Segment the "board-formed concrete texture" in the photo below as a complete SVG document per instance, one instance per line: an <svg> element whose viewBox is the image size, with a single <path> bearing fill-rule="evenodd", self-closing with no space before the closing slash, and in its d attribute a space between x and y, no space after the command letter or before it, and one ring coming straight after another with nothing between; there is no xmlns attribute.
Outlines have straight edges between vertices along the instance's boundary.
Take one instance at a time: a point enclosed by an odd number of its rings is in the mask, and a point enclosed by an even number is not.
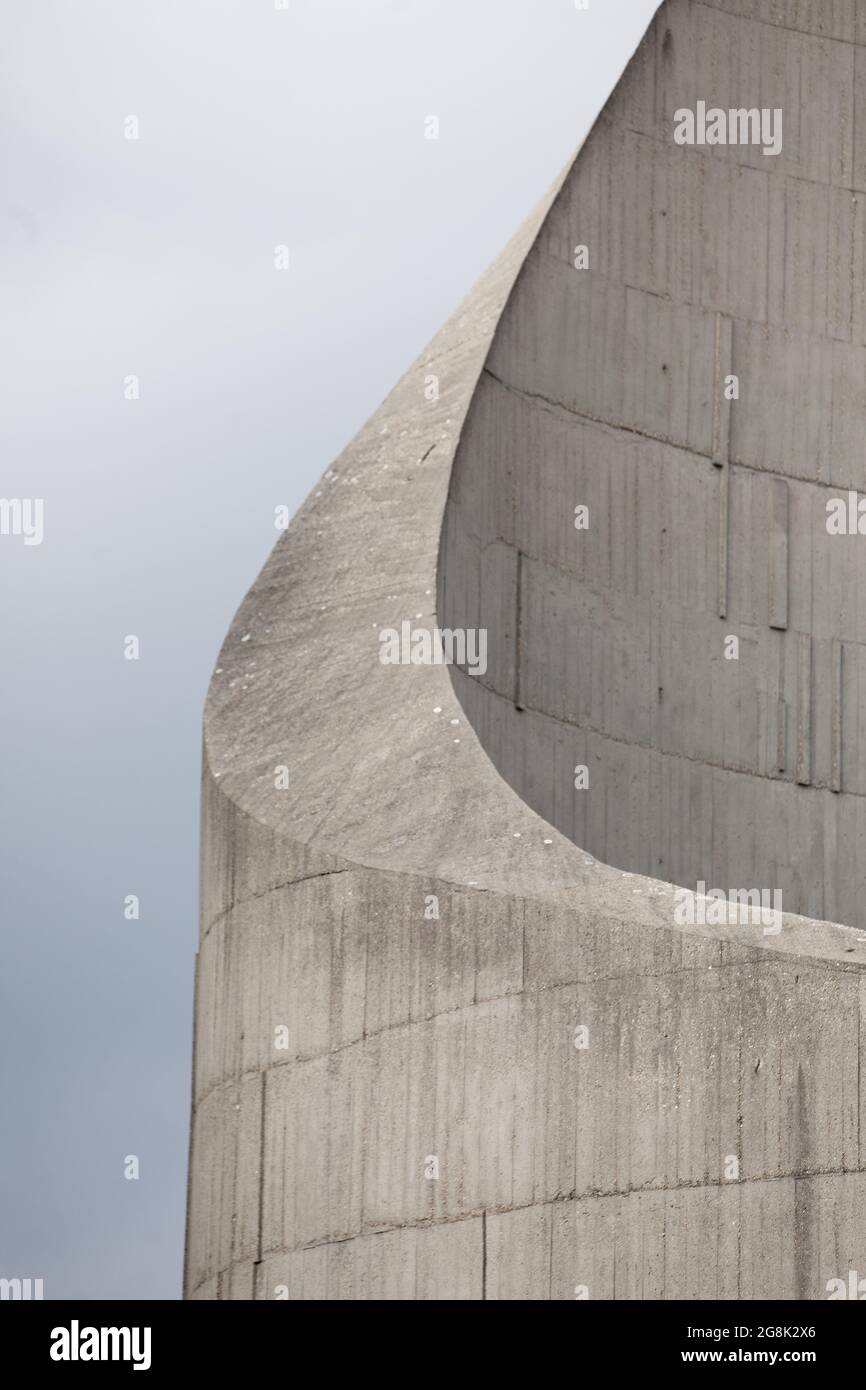
<svg viewBox="0 0 866 1390"><path fill-rule="evenodd" d="M866 950L866 616L866 547L849 493L866 488L866 9L860 0L666 0L572 167L315 490L277 545L234 620L213 678L205 716L201 941L198 955L186 1296L207 1299L816 1299L866 1267L866 1186L860 1069ZM475 674L443 664L386 661L392 638L438 625L488 642ZM731 909L710 891L782 893L780 918ZM750 143L699 143L718 110ZM835 534L835 501L853 506L854 534ZM766 126L729 118L755 108Z"/></svg>

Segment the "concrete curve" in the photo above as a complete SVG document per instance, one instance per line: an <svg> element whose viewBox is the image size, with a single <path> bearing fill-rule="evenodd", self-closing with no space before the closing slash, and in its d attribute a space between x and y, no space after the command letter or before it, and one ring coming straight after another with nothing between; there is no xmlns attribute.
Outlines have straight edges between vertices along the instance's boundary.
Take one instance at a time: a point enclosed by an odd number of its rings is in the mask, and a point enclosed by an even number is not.
<svg viewBox="0 0 866 1390"><path fill-rule="evenodd" d="M232 624L210 686L204 732L201 938L198 962L185 1294L198 1298L533 1298L822 1297L828 1280L866 1266L859 1048L864 949L857 886L835 870L840 844L855 845L859 807L857 538L823 538L816 520L829 487L855 486L856 398L834 421L865 350L866 301L853 262L864 204L850 129L866 19L855 4L776 4L768 21L751 0L666 0L578 158L326 476L278 543ZM681 148L671 141L672 112L706 100L802 113L778 157L744 147ZM725 887L783 887L786 912L776 933L759 923L681 923L675 886L719 875ZM402 626L485 629L490 663L476 676L442 665L382 664L380 634ZM816 119L849 91L851 121ZM741 661L719 666L726 635L742 639ZM821 856L802 868L797 855L821 827ZM717 384L735 373L743 397L721 404ZM801 289L804 266L824 276L821 293ZM767 229L788 228L781 268ZM555 637L565 624L577 642L564 661ZM810 581L825 565L837 603ZM574 531L574 506L587 503L590 529ZM777 408L778 440L754 402ZM589 767L589 789L574 790L575 764ZM636 197L651 211L646 227L628 211ZM575 245L588 245L589 270L574 267Z"/></svg>

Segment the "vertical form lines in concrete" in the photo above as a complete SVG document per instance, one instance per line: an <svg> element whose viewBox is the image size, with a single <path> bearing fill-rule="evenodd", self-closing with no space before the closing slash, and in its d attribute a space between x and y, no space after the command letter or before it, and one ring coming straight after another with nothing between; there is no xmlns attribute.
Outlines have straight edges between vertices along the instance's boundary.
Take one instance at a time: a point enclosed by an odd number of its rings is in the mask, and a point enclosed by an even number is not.
<svg viewBox="0 0 866 1390"><path fill-rule="evenodd" d="M841 792L842 766L842 677L843 645L841 640L834 638L831 645L831 696L832 702L831 725L831 789L835 792Z"/></svg>
<svg viewBox="0 0 866 1390"><path fill-rule="evenodd" d="M514 671L514 707L519 711L523 711L521 683L521 663L523 587L523 552L518 548L516 560L515 599L515 648Z"/></svg>
<svg viewBox="0 0 866 1390"><path fill-rule="evenodd" d="M729 492L730 488L729 467L730 403L723 383L731 371L733 332L732 319L718 312L715 319L715 344L713 386L713 464L720 469L718 559L718 614L721 619L727 617L728 595L729 533Z"/></svg>
<svg viewBox="0 0 866 1390"><path fill-rule="evenodd" d="M809 785L811 781L811 707L812 665L812 639L810 634L800 634L798 642L798 712L796 781L801 785Z"/></svg>

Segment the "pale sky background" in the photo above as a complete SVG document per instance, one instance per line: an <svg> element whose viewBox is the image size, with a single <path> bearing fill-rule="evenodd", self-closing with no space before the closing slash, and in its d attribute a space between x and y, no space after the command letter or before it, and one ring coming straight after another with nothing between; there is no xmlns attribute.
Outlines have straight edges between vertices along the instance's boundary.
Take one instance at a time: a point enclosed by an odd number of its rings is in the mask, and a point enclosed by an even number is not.
<svg viewBox="0 0 866 1390"><path fill-rule="evenodd" d="M0 0L0 496L45 498L45 539L40 547L0 535L0 821L0 1277L44 1278L46 1297L180 1297L188 1130L193 965L197 933L200 722L205 691L226 626L274 541L273 508L285 502L293 511L523 220L583 138L656 8L655 0L593 0L585 13L571 0L290 0L285 11L264 0ZM290 272L274 271L273 246L290 246ZM123 660L125 635L139 635L141 660ZM140 895L141 920L124 920L124 897ZM140 376L141 400L124 400L124 377ZM141 1179L124 1180L125 1155L139 1155ZM439 116L440 140L424 140L426 115ZM123 139L124 119L139 118L140 140Z"/></svg>

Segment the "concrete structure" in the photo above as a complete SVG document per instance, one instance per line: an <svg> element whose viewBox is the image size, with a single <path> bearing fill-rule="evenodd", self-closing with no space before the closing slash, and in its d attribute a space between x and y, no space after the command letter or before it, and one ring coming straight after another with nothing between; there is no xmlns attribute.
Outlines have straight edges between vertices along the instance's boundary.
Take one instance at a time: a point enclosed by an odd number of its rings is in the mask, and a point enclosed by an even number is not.
<svg viewBox="0 0 866 1390"><path fill-rule="evenodd" d="M576 162L324 479L280 541L234 621L212 682L205 721L202 937L198 961L186 1292L192 1298L326 1299L821 1298L853 1268L866 1278L866 1184L860 1067L866 948L865 796L866 537L829 534L826 503L866 485L866 4L848 0L666 0ZM475 676L443 665L383 664L380 633L402 625L486 631L487 668ZM675 112L701 104L782 113L783 146L676 144ZM786 915L776 924L683 922L674 886L781 891Z"/></svg>

